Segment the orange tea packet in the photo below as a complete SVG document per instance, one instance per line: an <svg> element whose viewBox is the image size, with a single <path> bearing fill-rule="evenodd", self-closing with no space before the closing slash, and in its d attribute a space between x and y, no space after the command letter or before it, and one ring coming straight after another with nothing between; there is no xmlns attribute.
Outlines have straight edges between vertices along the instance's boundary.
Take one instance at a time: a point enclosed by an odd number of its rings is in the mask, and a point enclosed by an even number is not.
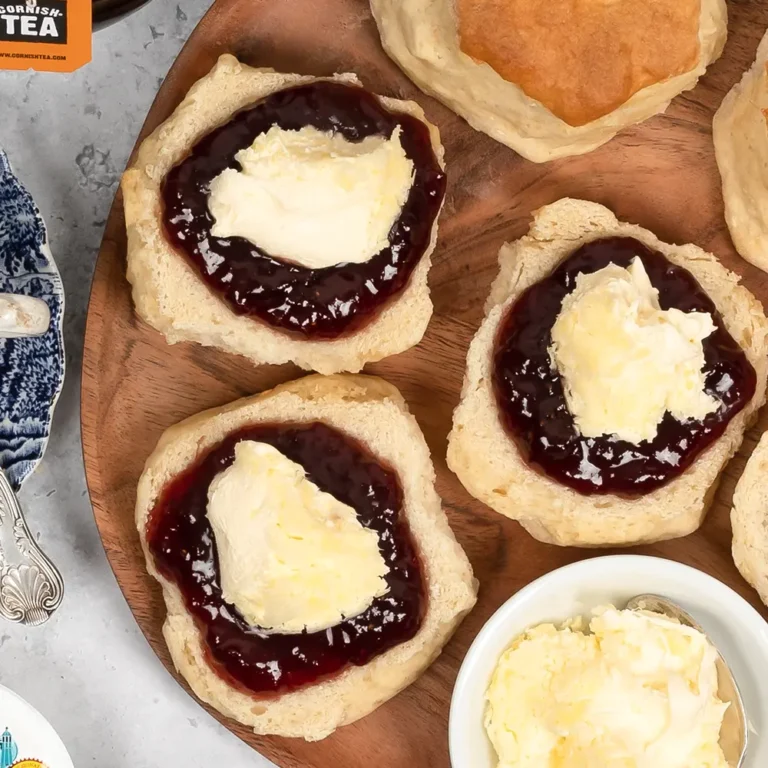
<svg viewBox="0 0 768 768"><path fill-rule="evenodd" d="M87 63L91 58L92 0L0 0L0 69L71 72Z"/></svg>

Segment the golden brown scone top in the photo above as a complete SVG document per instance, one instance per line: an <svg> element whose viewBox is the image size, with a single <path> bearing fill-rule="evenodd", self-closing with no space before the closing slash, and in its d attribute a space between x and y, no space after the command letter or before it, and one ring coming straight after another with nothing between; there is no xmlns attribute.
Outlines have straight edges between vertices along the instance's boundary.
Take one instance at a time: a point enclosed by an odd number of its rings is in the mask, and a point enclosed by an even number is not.
<svg viewBox="0 0 768 768"><path fill-rule="evenodd" d="M614 111L641 89L692 70L699 59L699 36L700 0L456 0L460 46L464 53L488 64L505 79L517 85L530 97L540 102L561 119L573 126L581 126Z"/></svg>

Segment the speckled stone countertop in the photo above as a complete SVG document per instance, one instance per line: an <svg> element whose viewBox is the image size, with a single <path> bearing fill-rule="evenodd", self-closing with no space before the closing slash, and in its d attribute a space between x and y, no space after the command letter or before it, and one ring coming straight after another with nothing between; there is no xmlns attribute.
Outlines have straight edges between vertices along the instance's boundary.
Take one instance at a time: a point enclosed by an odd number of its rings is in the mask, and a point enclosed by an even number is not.
<svg viewBox="0 0 768 768"><path fill-rule="evenodd" d="M35 198L48 224L51 246L65 283L67 305L65 325L68 373L45 460L20 494L31 526L65 576L66 601L47 625L29 630L0 621L0 682L26 698L50 720L68 747L75 765L105 768L202 768L206 766L265 766L272 765L224 729L177 685L154 655L134 621L108 565L93 520L84 478L79 431L79 392L82 343L90 281L107 214L122 171L149 106L176 54L211 0L155 0L134 15L94 35L93 62L72 75L0 71L0 97L4 106L0 123L0 144L8 153L16 171Z"/></svg>

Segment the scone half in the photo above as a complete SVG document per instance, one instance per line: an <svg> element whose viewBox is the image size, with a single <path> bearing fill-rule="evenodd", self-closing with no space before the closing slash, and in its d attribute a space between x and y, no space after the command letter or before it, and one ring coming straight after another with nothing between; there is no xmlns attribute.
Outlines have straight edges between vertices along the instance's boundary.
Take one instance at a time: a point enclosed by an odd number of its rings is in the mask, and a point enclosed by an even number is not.
<svg viewBox="0 0 768 768"><path fill-rule="evenodd" d="M245 314L237 313L206 285L184 255L172 246L164 230L162 188L168 173L186 158L199 140L227 123L240 111L287 88L325 82L359 86L356 75L342 74L329 78L316 78L247 67L228 54L221 56L211 72L195 84L173 114L142 143L135 159L123 176L122 184L128 240L127 270L137 314L170 342L193 341L247 357L255 363L279 364L291 361L305 369L321 372L359 371L363 365L406 350L420 341L433 311L427 281L431 254L436 243L439 206L435 212L427 245L401 291L374 311L367 323L335 338L304 337ZM427 122L418 104L377 96L378 102L387 111L413 118L426 125L435 161L443 169L443 151L437 128ZM258 293L258 284L249 288Z"/></svg>
<svg viewBox="0 0 768 768"><path fill-rule="evenodd" d="M471 124L535 163L589 152L613 138L620 130L664 111L675 96L695 86L707 67L721 55L727 32L727 12L725 0L666 0L662 3L637 1L614 3L533 2L520 0L370 0L384 49L421 89L439 99ZM592 102L590 113L582 111L585 103Z"/></svg>
<svg viewBox="0 0 768 768"><path fill-rule="evenodd" d="M150 574L160 582L168 611L163 632L175 666L199 698L225 715L251 727L257 734L272 734L316 740L328 736L334 729L363 717L415 680L431 664L476 599L477 584L466 556L451 531L434 487L434 472L424 438L397 389L377 377L342 375L328 377L312 376L282 385L271 391L193 417L166 431L148 460L137 490L136 521ZM291 691L263 696L248 693L224 680L208 662L201 631L188 610L178 585L160 574L151 551L147 531L151 513L167 485L229 435L251 425L283 423L299 424L319 421L361 443L376 460L396 471L403 492L402 511L417 551L424 579L423 616L417 634L374 657L362 666L348 665L334 676Z"/></svg>
<svg viewBox="0 0 768 768"><path fill-rule="evenodd" d="M490 293L485 318L470 346L461 401L455 412L448 450L448 464L471 494L500 513L519 521L534 538L559 545L600 546L637 544L687 535L698 528L715 492L719 474L740 445L744 431L765 399L768 363L766 359L768 323L759 302L739 282L739 277L725 269L712 255L693 245L668 245L643 228L618 221L611 211L595 203L564 198L535 212L529 233L517 241L503 245L499 255L500 271ZM657 489L635 496L608 493L585 495L530 467L502 425L493 386L493 353L499 328L510 307L527 290L551 274L556 267L584 244L610 237L631 237L689 272L716 307L725 329L740 347L757 376L753 397L728 423L720 437L706 448L684 472Z"/></svg>
<svg viewBox="0 0 768 768"><path fill-rule="evenodd" d="M768 433L764 433L749 459L735 489L731 514L731 520L733 536L732 551L734 562L744 578L758 593L762 601L768 606Z"/></svg>
<svg viewBox="0 0 768 768"><path fill-rule="evenodd" d="M760 43L754 63L737 84L729 91L715 115L713 123L713 138L717 162L721 177L725 215L733 242L740 255L759 268L768 271L768 70L768 32Z"/></svg>

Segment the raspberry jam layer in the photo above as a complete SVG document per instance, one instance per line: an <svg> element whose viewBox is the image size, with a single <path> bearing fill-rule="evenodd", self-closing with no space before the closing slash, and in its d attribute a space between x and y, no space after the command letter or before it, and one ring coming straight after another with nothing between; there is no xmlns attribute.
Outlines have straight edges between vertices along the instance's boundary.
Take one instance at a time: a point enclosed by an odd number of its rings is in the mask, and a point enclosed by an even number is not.
<svg viewBox="0 0 768 768"><path fill-rule="evenodd" d="M364 327L403 290L430 243L432 228L444 197L446 180L433 150L428 127L416 117L386 110L376 97L359 87L324 81L284 89L237 113L230 121L208 134L193 147L191 154L168 173L162 188L164 227L169 242L187 258L205 284L237 314L249 316L279 329L312 339L333 339ZM226 168L241 169L234 154L252 144L256 137L274 126L293 131L306 126L337 133L353 143L373 135L390 136L399 125L401 145L414 166L414 181L400 215L390 231L389 246L362 264L343 264L314 270L276 258L242 237L218 238L210 235L214 220L208 209L209 184Z"/></svg>
<svg viewBox="0 0 768 768"><path fill-rule="evenodd" d="M228 683L248 693L265 695L293 690L339 673L349 665L363 665L379 654L414 637L420 628L426 607L426 593L419 559L403 511L403 494L397 473L381 464L353 439L322 423L262 425L245 428L225 438L192 467L171 480L150 515L147 530L148 545L159 572L179 588L201 634L209 665ZM223 600L214 535L206 514L208 489L213 479L234 461L234 445L243 440L266 442L305 468L309 480L355 510L362 525L378 533L380 551L390 570L385 577L389 590L361 614L326 630L296 634L269 633L249 625L232 605Z"/></svg>
<svg viewBox="0 0 768 768"><path fill-rule="evenodd" d="M504 428L528 463L538 471L583 494L640 495L657 489L683 473L707 447L720 437L733 417L753 398L757 375L740 347L728 333L715 306L690 272L671 263L667 258L632 238L608 238L587 243L559 265L549 276L527 289L509 309L500 326L494 347L493 380L496 401ZM627 268L635 256L640 257L654 287L658 289L660 308L710 313L717 328L704 342L706 392L722 402L720 408L702 420L677 420L667 412L659 426L656 439L635 444L608 435L593 439L580 436L567 405L560 375L550 364L551 332L565 297L574 290L577 274L595 272L611 263Z"/></svg>

